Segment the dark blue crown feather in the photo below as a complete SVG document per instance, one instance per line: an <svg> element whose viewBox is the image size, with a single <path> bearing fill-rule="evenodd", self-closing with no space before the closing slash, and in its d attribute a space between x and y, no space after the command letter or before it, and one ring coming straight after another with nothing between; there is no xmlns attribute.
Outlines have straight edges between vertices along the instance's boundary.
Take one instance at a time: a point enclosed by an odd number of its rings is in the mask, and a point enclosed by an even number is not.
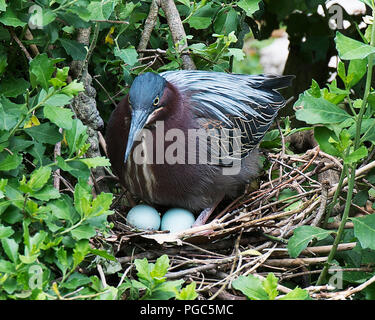
<svg viewBox="0 0 375 320"><path fill-rule="evenodd" d="M207 129L215 128L223 129L221 132L230 136L233 129L239 129L241 136L241 158L246 157L259 143L271 125L278 112L286 103L285 99L275 90L290 86L294 76L255 75L231 74L216 72L180 70L182 71L169 71L159 74L180 89L180 92L185 93L190 97L194 114L201 126ZM224 164L220 151L215 152L220 164ZM212 136L213 140L221 137ZM230 149L233 149L231 144Z"/></svg>

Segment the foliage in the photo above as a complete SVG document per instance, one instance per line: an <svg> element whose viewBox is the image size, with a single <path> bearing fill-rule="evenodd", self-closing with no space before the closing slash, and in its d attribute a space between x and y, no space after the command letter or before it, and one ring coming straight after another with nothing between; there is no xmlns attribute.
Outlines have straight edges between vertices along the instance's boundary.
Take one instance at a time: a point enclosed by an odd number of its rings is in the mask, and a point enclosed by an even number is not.
<svg viewBox="0 0 375 320"><path fill-rule="evenodd" d="M169 266L169 259L167 255L163 255L156 260L155 264L149 263L147 259L136 259L134 263L137 271L138 280L129 280L121 286L121 290L130 290L130 299L151 300L167 300L171 298L175 298L179 300L194 300L197 296L195 289L197 283L193 282L181 289L181 287L184 281L182 280L166 281L165 273L167 273ZM140 293L141 291L145 291L141 297Z"/></svg>
<svg viewBox="0 0 375 320"><path fill-rule="evenodd" d="M60 106L68 104L84 87L75 80L67 84L68 66L61 69L56 66L60 59L51 59L45 54L40 54L30 62L29 73L29 82L12 78L5 82L9 86L9 90L2 90L0 109L2 113L0 128L0 175L0 237L2 248L0 252L1 297L37 299L45 299L53 296L53 292L59 289L62 292L71 287L71 282L82 281L84 276L77 273L76 269L88 255L103 253L99 250L95 251L89 246L89 239L95 235L97 231L104 232L110 227L105 218L112 213L109 209L112 201L112 194L102 192L93 200L90 186L87 183L90 173L89 168L109 164L105 158L84 159L84 155L89 146L86 142L87 137L87 129L79 119L72 119L73 112ZM54 188L53 180L57 169L62 170L75 178L76 183L72 198ZM54 159L53 146L62 141L61 155ZM60 283L53 288L53 282L61 276ZM22 91L15 83L22 83ZM85 281L90 281L87 276Z"/></svg>
<svg viewBox="0 0 375 320"><path fill-rule="evenodd" d="M93 269L93 263L117 265L111 251L94 247L93 238L98 234L106 236L111 226L106 219L111 213L112 193L102 193L94 197L89 183L90 169L110 164L104 157L86 158L88 130L68 106L84 88L79 78L70 71L77 61L87 65L97 92L96 100L102 117L106 120L114 104L125 95L135 76L146 71L159 72L182 68L183 41L175 45L164 12L160 11L146 51L140 53L137 48L152 1L100 0L16 0L8 1L0 0L0 274L0 299L120 299L124 296L133 299L196 299L195 282L181 288L182 280L168 281L164 278L170 264L166 256L160 257L154 265L146 260L136 260L137 280L126 277L120 286L105 286L99 277L79 272L79 268ZM355 24L343 34L334 35L316 9L325 0L243 0L235 1L201 0L197 1L177 0L177 5L187 37L189 53L198 69L230 72L243 70L240 63L246 63L242 49L244 37L251 31L258 40L268 39L272 31L282 26L286 28L293 48L297 48L306 63L324 60L338 50L341 60L337 70L339 79L324 86L317 79L299 98L295 105L297 119L307 123L310 127L293 129L289 117L282 122L284 136L313 127L315 136L322 151L344 160L344 168L341 181L348 175L352 178L347 195L347 207L341 225L346 221L351 200L359 205L375 195L375 190L366 185L353 197L353 169L374 150L375 138L375 93L370 86L374 46L371 25L364 35L356 33ZM371 216L353 219L354 232L343 235L359 242L350 257L360 254L363 260L373 258L374 220ZM276 289L277 279L270 274L264 282L251 276L238 278L232 285L250 298L281 299ZM321 228L303 227L296 230L288 245L289 252L294 258L313 241L327 241L332 233ZM281 140L278 130L270 130L261 145L270 148L280 148ZM90 48L77 40L77 33L80 28L91 28ZM54 180L59 174L67 187L60 192L54 188ZM304 291L296 288L288 297L308 298ZM346 276L347 281L365 282L371 275L365 274L360 280ZM375 184L375 172L369 172L369 184ZM344 230L340 226L335 239L340 242ZM55 146L61 142L61 154L54 154ZM288 196L288 190L284 190L279 196ZM367 87L362 89L366 73ZM337 202L341 186L334 197ZM364 0L370 7L373 1Z"/></svg>
<svg viewBox="0 0 375 320"><path fill-rule="evenodd" d="M40 0L34 1L17 0L13 1L0 1L0 254L0 299L45 299L68 298L119 299L125 287L104 287L99 278L78 271L78 267L92 268L92 261L106 265L115 259L109 250L94 247L92 240L98 233L105 236L111 227L106 218L111 214L112 193L101 193L94 197L89 181L90 169L110 164L104 157L85 158L89 148L87 127L77 117L69 106L72 101L84 88L79 76L73 74L70 67L78 61L88 65L89 72L94 75L98 105L105 119L109 116L110 95L120 99L137 74L150 70L161 71L180 68L182 62L180 44L174 45L167 22L161 9L149 45L163 52L158 59L146 52L143 61L136 49L152 1L98 0ZM243 60L242 39L249 29L244 20L258 10L258 0L240 0L235 7L231 1L202 1L179 1L177 6L190 44L188 48L198 68L220 71L230 71L233 60ZM181 289L182 281L166 281L164 276L170 262L164 255L153 265L144 260L135 260L139 280L125 280L132 288L147 289L141 299L165 298L194 299L196 295L194 282ZM92 28L91 50L76 39L79 28ZM54 179L60 176L66 188L63 192L54 188ZM61 152L54 154L55 146L60 144ZM79 294L71 296L76 289Z"/></svg>
<svg viewBox="0 0 375 320"><path fill-rule="evenodd" d="M328 266L335 256L337 246L344 235L344 226L348 218L350 208L352 201L363 206L374 191L370 185L362 186L354 198L353 193L356 170L361 162L374 150L375 140L375 110L372 97L375 93L371 86L374 54L375 34L370 23L365 34L361 34L362 41L358 41L346 36L340 32L336 33L335 41L338 53L341 60L338 64L337 71L339 80L334 80L321 90L316 81L312 82L311 88L300 95L294 106L297 119L314 126L314 135L321 149L325 152L343 160L344 166L341 175L339 184L333 200L326 214L326 222L342 190L343 178L348 177L348 189L346 193L346 204L339 228L335 236L333 247L328 258L327 264L318 280L318 285L325 281ZM327 237L331 231L311 226L303 226L296 229L288 244L288 249L291 256L296 257L306 248L310 241L314 239L321 240ZM358 241L360 250L369 249L374 250L373 242L375 226L374 213L360 218L350 218L354 223L354 236L352 241ZM355 86L366 74L366 85L364 90ZM373 180L373 172L370 172L369 179ZM370 6L373 10L373 2L369 1Z"/></svg>
<svg viewBox="0 0 375 320"><path fill-rule="evenodd" d="M297 287L285 295L279 295L277 288L278 280L273 273L269 273L265 279L263 280L252 275L244 276L240 276L235 280L232 283L233 288L242 292L248 299L253 300L306 300L310 298L308 292Z"/></svg>

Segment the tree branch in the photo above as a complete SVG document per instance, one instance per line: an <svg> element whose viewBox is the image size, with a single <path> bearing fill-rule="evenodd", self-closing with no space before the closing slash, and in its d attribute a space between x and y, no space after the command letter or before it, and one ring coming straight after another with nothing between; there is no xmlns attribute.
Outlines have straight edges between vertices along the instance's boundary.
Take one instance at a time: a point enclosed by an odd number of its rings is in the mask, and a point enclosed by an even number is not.
<svg viewBox="0 0 375 320"><path fill-rule="evenodd" d="M161 0L160 3L163 10L166 16L168 23L172 36L174 44L179 44L179 51L181 52L187 48L187 42L186 35L179 13L173 0ZM196 67L191 57L187 54L182 54L183 68L186 70L195 70Z"/></svg>
<svg viewBox="0 0 375 320"><path fill-rule="evenodd" d="M147 18L145 22L144 28L142 32L141 38L137 50L141 51L146 49L153 30L155 26L157 19L159 7L160 5L158 0L152 0L149 13ZM139 57L141 58L143 57L143 53L140 53Z"/></svg>

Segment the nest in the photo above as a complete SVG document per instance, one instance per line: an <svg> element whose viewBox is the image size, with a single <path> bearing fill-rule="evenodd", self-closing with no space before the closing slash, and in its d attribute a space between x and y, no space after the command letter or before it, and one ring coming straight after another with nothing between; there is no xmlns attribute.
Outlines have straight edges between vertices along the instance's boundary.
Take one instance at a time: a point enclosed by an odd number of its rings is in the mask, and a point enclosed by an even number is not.
<svg viewBox="0 0 375 320"><path fill-rule="evenodd" d="M105 239L112 244L119 261L124 269L132 266L134 259L148 258L150 262L166 253L169 257L171 266L166 276L169 279L183 279L197 282L197 291L202 299L210 298L225 299L245 299L242 295L231 288L231 282L239 276L253 274L259 277L265 277L271 271L279 278L278 290L285 294L291 290L281 284L285 281L293 281L301 287L305 288L309 286L309 278L313 274L319 275L322 263L326 261L332 245L307 247L295 260L288 255L287 242L297 227L305 225L320 226L325 223L325 229L337 229L339 222L329 223L324 222L326 209L336 190L338 178L342 168L341 162L316 147L301 155L288 155L282 151L278 153L267 152L270 167L263 176L258 189L244 194L213 214L213 219L205 225L189 229L179 233L137 231L127 225L123 214L118 212L112 238ZM318 287L310 287L310 294L317 298L338 297L332 292L327 292L329 286ZM374 162L357 169L357 180L374 166ZM355 243L339 244L338 250L351 250ZM358 207L357 211L368 214L365 208ZM287 189L292 191L289 196L281 195ZM343 183L344 188L347 182L346 178Z"/></svg>

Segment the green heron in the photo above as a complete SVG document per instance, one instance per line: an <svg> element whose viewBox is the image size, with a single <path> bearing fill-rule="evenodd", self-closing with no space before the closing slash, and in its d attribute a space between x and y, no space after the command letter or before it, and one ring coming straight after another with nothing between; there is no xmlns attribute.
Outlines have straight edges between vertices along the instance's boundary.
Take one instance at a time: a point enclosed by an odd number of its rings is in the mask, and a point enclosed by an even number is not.
<svg viewBox="0 0 375 320"><path fill-rule="evenodd" d="M289 86L294 76L250 75L203 71L169 71L159 74L149 72L136 77L132 84L128 95L121 101L113 112L108 123L106 135L108 154L114 172L119 178L121 183L134 195L148 204L184 208L196 213L202 212L195 224L204 224L213 210L224 197L235 197L244 191L246 185L257 176L259 171L257 146L271 125L279 109L286 105L286 101L277 90ZM203 144L200 140L205 135L206 140Z"/></svg>

